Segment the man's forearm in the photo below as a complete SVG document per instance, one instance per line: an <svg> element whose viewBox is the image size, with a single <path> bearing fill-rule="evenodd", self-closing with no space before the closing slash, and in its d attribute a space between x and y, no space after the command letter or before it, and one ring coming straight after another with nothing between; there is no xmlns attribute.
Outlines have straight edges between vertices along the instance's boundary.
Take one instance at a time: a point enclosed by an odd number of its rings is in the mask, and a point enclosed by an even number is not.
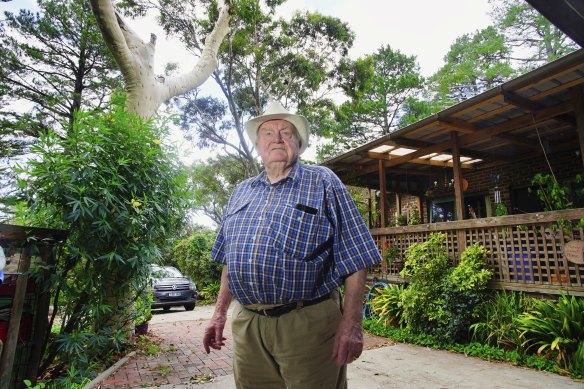
<svg viewBox="0 0 584 389"><path fill-rule="evenodd" d="M363 303L367 271L366 269L362 269L348 276L345 280L345 294L343 310L343 320L350 320L361 325L362 325Z"/></svg>
<svg viewBox="0 0 584 389"><path fill-rule="evenodd" d="M224 265L222 270L220 291L216 303L214 316L226 316L229 307L232 299L231 293L230 295L228 284L227 267L228 266Z"/></svg>

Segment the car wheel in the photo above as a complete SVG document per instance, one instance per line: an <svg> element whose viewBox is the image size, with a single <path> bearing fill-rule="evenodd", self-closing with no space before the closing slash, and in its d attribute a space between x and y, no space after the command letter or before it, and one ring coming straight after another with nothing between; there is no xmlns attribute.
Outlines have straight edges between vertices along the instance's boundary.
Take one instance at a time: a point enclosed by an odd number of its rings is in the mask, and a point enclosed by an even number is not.
<svg viewBox="0 0 584 389"><path fill-rule="evenodd" d="M163 308L164 309L162 310L166 312L170 310L172 308L169 306L164 306Z"/></svg>
<svg viewBox="0 0 584 389"><path fill-rule="evenodd" d="M185 304L184 306L185 310L190 311L191 311L195 308L195 304L193 303L191 304Z"/></svg>

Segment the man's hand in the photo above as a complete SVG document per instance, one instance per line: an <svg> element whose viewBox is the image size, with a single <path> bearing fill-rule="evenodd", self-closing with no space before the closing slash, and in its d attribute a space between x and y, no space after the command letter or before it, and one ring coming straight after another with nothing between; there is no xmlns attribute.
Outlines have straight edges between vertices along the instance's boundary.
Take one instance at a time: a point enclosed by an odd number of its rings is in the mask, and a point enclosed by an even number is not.
<svg viewBox="0 0 584 389"><path fill-rule="evenodd" d="M223 345L224 347L226 338L223 335L223 331L225 324L226 320L226 316L220 316L216 317L214 316L209 325L206 327L203 339L203 343L205 351L209 354L211 348L218 350L220 350Z"/></svg>
<svg viewBox="0 0 584 389"><path fill-rule="evenodd" d="M203 343L205 351L209 354L211 348L218 350L225 345L226 338L222 336L227 317L227 313L231 300L228 287L228 281L227 268L225 265L222 270L221 281L221 285L215 308L215 311L211 320L210 324L206 327L203 338Z"/></svg>
<svg viewBox="0 0 584 389"><path fill-rule="evenodd" d="M335 336L332 358L335 359L336 363L340 366L351 363L361 355L363 347L363 337L362 322L360 321L356 322L352 320L343 319L340 323Z"/></svg>

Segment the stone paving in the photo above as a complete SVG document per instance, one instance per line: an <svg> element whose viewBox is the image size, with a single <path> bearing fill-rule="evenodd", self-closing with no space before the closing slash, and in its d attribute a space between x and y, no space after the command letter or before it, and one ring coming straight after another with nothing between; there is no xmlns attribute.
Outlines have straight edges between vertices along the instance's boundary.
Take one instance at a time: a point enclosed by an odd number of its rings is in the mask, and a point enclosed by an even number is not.
<svg viewBox="0 0 584 389"><path fill-rule="evenodd" d="M150 357L139 352L96 387L104 389L108 388L135 388L156 387L161 385L185 383L192 382L210 375L214 377L232 374L232 341L227 335L226 345L219 351L213 350L207 355L202 346L202 337L207 320L196 320L194 321L180 321L169 323L149 324L148 336L159 338L160 353ZM231 327L228 319L225 330L226 335L231 333Z"/></svg>

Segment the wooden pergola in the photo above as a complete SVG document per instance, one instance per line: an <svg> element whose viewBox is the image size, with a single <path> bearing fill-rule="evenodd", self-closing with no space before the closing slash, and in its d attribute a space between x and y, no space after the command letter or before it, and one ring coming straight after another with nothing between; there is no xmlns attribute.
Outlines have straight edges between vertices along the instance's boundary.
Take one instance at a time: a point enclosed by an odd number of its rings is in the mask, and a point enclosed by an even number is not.
<svg viewBox="0 0 584 389"><path fill-rule="evenodd" d="M438 176L446 168L452 169L458 220L464 220L463 172L508 165L522 159L558 152L578 152L584 166L584 49L580 50L424 119L322 163L333 170L344 180L357 179L362 186L380 191L381 198L385 198L388 192L405 192L422 195L427 186L428 177ZM386 226L386 207L384 201L380 206L382 227Z"/></svg>
<svg viewBox="0 0 584 389"><path fill-rule="evenodd" d="M551 155L569 157L570 173L584 173L584 50L580 50L424 119L322 163L333 170L345 183L368 188L379 193L379 225L371 225L371 232L382 255L390 244L397 247L401 260L412 243L425 241L433 231L447 234L446 246L450 257L457 263L464 248L473 243L481 243L489 252L488 262L494 273L490 287L541 293L557 293L563 291L584 297L584 264L566 257L563 252L570 241L584 240L583 227L558 231L554 224L561 219L576 227L584 216L584 208L552 212L527 213L497 217L489 216L465 221L465 191L467 182L463 177L485 177L489 171L510 171L515 166L535 160L542 163ZM387 227L388 193L404 193L419 199L428 196L428 183L438 176L443 176L446 170L452 179L456 216L456 221L432 223L427 217L421 225ZM370 269L370 278L392 282L402 282L399 265L384 262L381 266ZM492 189L488 189L491 202Z"/></svg>

